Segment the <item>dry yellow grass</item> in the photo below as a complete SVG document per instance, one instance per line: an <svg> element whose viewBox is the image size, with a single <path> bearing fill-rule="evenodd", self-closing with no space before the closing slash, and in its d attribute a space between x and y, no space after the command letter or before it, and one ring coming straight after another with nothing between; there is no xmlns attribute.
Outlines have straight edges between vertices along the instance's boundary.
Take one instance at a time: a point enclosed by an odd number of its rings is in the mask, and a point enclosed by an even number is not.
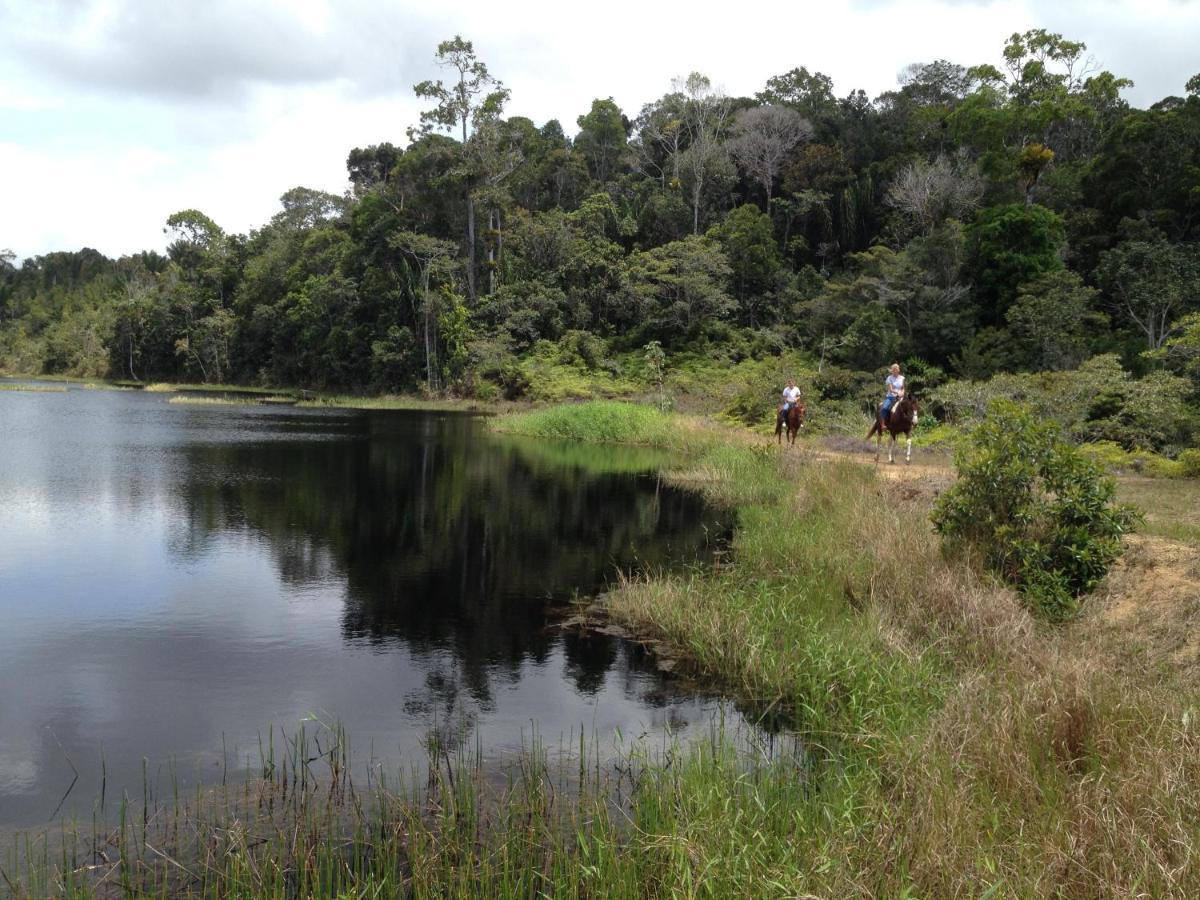
<svg viewBox="0 0 1200 900"><path fill-rule="evenodd" d="M771 526L742 522L732 568L741 579L813 578L817 573L790 556L792 524L821 511L835 519L822 550L824 575L840 578L845 607L822 614L847 617L866 647L882 647L921 670L931 666L942 675L940 701L929 715L897 740L876 742L869 774L855 786L851 818L830 823L812 875L797 882L815 894L838 896L1200 897L1200 708L1195 681L1200 649L1200 550L1160 538L1132 537L1129 554L1092 598L1082 619L1057 628L1035 621L1012 593L972 566L945 559L927 518L933 499L948 481L944 470L880 469L881 478L852 478L845 459L798 452L778 455L780 483L788 486ZM683 655L704 658L703 671L733 673L729 680L761 696L802 678L813 653L773 645L793 617L807 615L801 591L746 610L718 576L629 582L609 598L611 614ZM682 477L717 496L729 492L729 471L710 461ZM758 539L780 543L779 553L747 543ZM862 694L866 701L890 696L877 690Z"/></svg>

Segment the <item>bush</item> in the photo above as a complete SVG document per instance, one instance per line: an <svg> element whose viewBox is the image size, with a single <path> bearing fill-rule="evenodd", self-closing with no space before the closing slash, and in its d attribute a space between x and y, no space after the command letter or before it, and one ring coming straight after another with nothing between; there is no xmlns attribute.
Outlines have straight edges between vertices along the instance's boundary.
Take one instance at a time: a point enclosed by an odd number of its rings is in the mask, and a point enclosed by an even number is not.
<svg viewBox="0 0 1200 900"><path fill-rule="evenodd" d="M1189 449L1181 452L1177 459L1181 469L1182 475L1189 478L1200 478L1200 449Z"/></svg>
<svg viewBox="0 0 1200 900"><path fill-rule="evenodd" d="M991 568L1016 587L1035 610L1052 621L1064 620L1079 610L1079 597L1094 588L1121 552L1120 537L1137 522L1134 510L1114 503L1115 481L1102 475L1100 467L1064 441L1056 425L1037 421L1029 409L1007 401L994 402L984 420L955 453L959 480L939 498L931 518L950 549L977 548Z"/></svg>

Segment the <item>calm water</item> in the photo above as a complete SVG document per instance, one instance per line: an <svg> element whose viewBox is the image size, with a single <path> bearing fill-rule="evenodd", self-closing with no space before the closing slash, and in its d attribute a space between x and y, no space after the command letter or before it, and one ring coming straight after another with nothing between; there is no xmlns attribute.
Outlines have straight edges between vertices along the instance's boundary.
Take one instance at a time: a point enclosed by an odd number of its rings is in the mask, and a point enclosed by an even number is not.
<svg viewBox="0 0 1200 900"><path fill-rule="evenodd" d="M219 778L223 763L258 761L258 736L312 717L346 726L356 756L400 767L419 760L430 729L464 721L493 758L518 748L534 723L547 744L582 728L601 739L707 726L716 714L737 718L715 700L682 693L661 678L636 647L611 638L562 635L547 629L547 603L597 591L619 569L685 564L704 559L729 524L695 497L633 471L656 462L628 451L507 440L489 435L478 420L464 415L170 405L167 395L73 390L66 394L0 393L0 827L45 823L79 771L63 811L88 815L99 792L100 760L106 759L109 795L141 795L143 756L152 778L172 764L183 782Z"/></svg>

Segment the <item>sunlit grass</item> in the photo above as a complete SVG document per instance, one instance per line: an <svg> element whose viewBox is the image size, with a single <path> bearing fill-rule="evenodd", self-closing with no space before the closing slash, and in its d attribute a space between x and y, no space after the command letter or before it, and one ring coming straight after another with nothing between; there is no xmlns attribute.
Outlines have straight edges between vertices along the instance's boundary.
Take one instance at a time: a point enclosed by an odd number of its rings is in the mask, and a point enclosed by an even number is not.
<svg viewBox="0 0 1200 900"><path fill-rule="evenodd" d="M66 393L68 389L64 386L58 385L24 384L26 383L9 383L0 383L0 391L21 392L48 393Z"/></svg>

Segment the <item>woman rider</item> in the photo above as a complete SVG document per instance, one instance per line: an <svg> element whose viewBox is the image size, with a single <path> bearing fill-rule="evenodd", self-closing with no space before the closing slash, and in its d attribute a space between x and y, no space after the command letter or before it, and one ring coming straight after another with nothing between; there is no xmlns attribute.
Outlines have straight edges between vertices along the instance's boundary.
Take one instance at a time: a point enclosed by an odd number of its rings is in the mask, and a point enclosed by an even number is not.
<svg viewBox="0 0 1200 900"><path fill-rule="evenodd" d="M891 409L905 394L905 379L901 372L899 364L894 363L890 366L889 374L885 380L886 394L880 411L882 420L886 423L889 419Z"/></svg>
<svg viewBox="0 0 1200 900"><path fill-rule="evenodd" d="M787 414L791 407L800 400L801 394L800 390L796 385L794 378L789 378L782 393L782 405L778 414L777 424L781 423L786 421Z"/></svg>

